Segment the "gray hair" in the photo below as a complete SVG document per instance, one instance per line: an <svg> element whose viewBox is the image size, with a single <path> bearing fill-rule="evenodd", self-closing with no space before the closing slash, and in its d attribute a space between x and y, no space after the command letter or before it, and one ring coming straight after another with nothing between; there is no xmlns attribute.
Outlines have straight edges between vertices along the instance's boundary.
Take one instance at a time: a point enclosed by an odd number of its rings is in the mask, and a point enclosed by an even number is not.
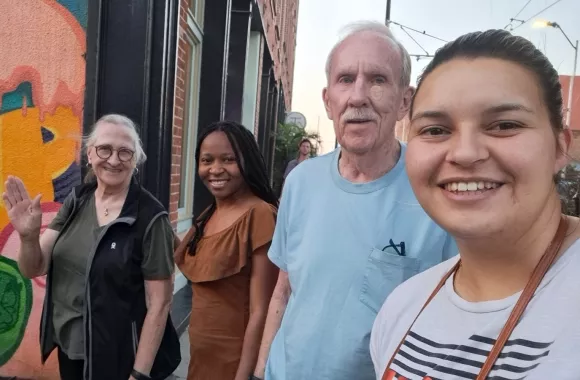
<svg viewBox="0 0 580 380"><path fill-rule="evenodd" d="M347 32L333 47L327 58L326 65L326 71L327 81L330 77L331 62L336 49L348 38L359 33L372 32L382 36L396 45L400 53L402 62L402 69L400 81L400 84L405 87L409 86L411 74L411 59L406 49L394 36L389 27L379 22L373 21L361 21L359 22L351 23L344 28Z"/></svg>
<svg viewBox="0 0 580 380"><path fill-rule="evenodd" d="M85 149L94 145L97 137L97 129L100 124L107 123L118 125L125 127L129 136L133 142L135 149L134 160L137 166L145 162L147 158L142 145L142 142L137 131L137 128L134 122L129 118L123 115L117 114L108 114L101 117L95 124L91 132L84 140Z"/></svg>

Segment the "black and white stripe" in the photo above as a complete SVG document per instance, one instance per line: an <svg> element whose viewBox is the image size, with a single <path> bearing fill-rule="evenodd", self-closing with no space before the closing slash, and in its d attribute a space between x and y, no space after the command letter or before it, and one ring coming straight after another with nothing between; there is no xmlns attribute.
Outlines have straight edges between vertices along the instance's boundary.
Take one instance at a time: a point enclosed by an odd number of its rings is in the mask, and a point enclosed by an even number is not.
<svg viewBox="0 0 580 380"><path fill-rule="evenodd" d="M427 375L434 380L465 379L475 379L495 342L493 339L477 335L471 336L465 345L439 343L421 336L414 332L410 332L390 367L399 374L397 375L412 380L421 380ZM489 380L513 380L525 378L527 374L539 365L542 359L549 355L549 348L552 343L536 342L524 339L514 339L508 341L490 373Z"/></svg>

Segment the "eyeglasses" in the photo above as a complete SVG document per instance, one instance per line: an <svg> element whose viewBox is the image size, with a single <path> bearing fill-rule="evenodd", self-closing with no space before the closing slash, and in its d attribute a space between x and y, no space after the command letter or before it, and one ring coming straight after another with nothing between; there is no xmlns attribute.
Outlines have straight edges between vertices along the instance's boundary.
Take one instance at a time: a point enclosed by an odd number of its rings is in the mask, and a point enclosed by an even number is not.
<svg viewBox="0 0 580 380"><path fill-rule="evenodd" d="M118 159L123 162L129 162L133 157L135 152L127 148L114 149L109 145L98 145L100 146L95 146L95 150L98 157L105 160L110 158L113 154L116 150Z"/></svg>

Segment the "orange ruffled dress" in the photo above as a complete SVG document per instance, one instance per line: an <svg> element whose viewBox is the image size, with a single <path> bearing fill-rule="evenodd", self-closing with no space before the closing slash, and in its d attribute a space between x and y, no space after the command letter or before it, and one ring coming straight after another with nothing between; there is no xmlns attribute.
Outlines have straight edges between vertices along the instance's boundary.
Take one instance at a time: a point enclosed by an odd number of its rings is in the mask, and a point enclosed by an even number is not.
<svg viewBox="0 0 580 380"><path fill-rule="evenodd" d="M191 256L186 252L183 264L179 266L181 271L192 283L193 296L192 303L192 310L189 327L190 351L190 359L187 380L230 380L234 379L240 360L244 336L249 317L250 292L251 256L256 250L271 242L275 228L276 209L264 201L249 210L230 226L219 233L202 237L197 246L195 255ZM178 250L187 249L187 244L194 235L193 227L187 234Z"/></svg>

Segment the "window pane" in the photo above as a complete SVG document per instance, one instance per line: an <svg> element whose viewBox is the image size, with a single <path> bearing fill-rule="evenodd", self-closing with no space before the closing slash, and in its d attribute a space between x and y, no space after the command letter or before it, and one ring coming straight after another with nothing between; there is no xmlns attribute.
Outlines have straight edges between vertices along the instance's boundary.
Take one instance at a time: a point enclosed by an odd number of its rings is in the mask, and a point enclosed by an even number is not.
<svg viewBox="0 0 580 380"><path fill-rule="evenodd" d="M196 11L194 15L196 21L201 28L203 28L204 20L204 10L205 0L196 0L197 8L196 6Z"/></svg>
<svg viewBox="0 0 580 380"><path fill-rule="evenodd" d="M199 8L197 2L198 4L198 0L187 0L189 10L190 10L194 18L197 16L197 11Z"/></svg>

